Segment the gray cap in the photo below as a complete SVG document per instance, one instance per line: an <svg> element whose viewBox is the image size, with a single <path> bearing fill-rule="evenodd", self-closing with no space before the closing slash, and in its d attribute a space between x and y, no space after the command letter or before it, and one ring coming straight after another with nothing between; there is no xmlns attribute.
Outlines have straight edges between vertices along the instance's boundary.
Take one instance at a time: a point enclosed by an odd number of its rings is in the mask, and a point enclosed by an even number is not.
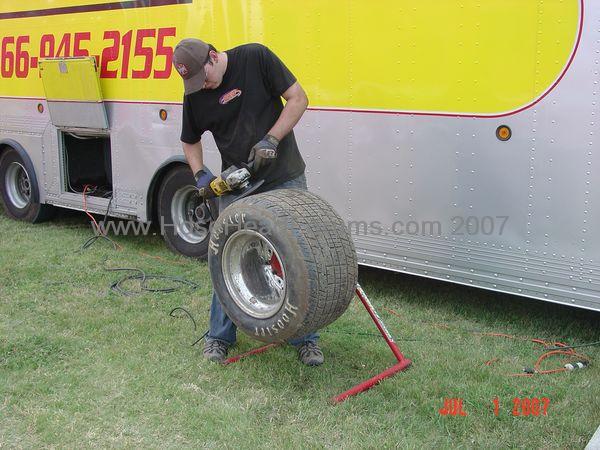
<svg viewBox="0 0 600 450"><path fill-rule="evenodd" d="M201 90L204 86L206 75L204 65L207 59L209 52L209 45L199 39L187 38L180 41L175 48L173 56L173 65L184 81L184 91L186 95Z"/></svg>

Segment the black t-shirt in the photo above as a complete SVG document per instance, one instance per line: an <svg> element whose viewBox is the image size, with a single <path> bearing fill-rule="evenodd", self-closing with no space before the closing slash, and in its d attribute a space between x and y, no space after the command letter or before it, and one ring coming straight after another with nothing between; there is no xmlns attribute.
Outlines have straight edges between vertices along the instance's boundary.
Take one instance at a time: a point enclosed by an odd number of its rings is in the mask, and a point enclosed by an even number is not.
<svg viewBox="0 0 600 450"><path fill-rule="evenodd" d="M240 167L240 163L246 163L251 148L265 136L275 123L283 109L281 95L296 82L296 78L276 55L265 46L258 44L247 44L226 51L228 58L227 68L220 86L213 90L205 89L184 96L181 141L192 144L198 142L205 131L211 131L214 137L222 159L222 171L231 165ZM266 179L261 191L299 176L304 172L305 166L292 131L282 139L278 147L278 157L274 162L255 175L257 179Z"/></svg>

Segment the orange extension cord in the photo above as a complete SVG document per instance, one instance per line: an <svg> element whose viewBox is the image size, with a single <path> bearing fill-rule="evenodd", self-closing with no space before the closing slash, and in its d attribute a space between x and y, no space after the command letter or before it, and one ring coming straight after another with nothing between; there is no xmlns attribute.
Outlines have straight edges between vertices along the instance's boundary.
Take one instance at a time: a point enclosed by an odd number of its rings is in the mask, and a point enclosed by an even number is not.
<svg viewBox="0 0 600 450"><path fill-rule="evenodd" d="M576 359L588 363L590 362L590 358L584 354L578 353L572 348L568 348L564 349L553 349L542 354L535 363L533 369L533 373L522 373L510 374L507 376L516 377L530 377L537 374L540 375L564 372L570 370L563 366L558 368L543 370L541 368L542 362L548 358L557 355L563 355L569 357L571 361ZM511 339L518 339L528 341L548 347L569 347L568 345L560 342L551 343L540 339L523 338L502 333L483 333L477 332L473 334L476 334L485 336L500 337ZM490 365L495 361L499 359L494 357L494 359L486 362L485 365Z"/></svg>
<svg viewBox="0 0 600 450"><path fill-rule="evenodd" d="M581 353L574 352L574 349L561 342L557 342L553 343L545 341L541 339L531 338L524 338L503 333L481 332L472 332L473 334L487 336L530 341L534 343L542 345L547 348L550 347L565 347L565 349L559 349L555 348L542 354L537 360L533 368L533 373L524 373L510 374L507 376L516 377L530 377L537 374L538 375L558 373L562 372L569 371L565 366L553 369L542 370L541 367L543 361L550 357L558 355L562 355L569 358L569 362L576 360L587 363L591 362L591 358ZM437 328L450 329L451 327L446 324L438 323L431 323ZM384 310L402 319L401 315L392 309L383 307ZM483 363L488 367L500 360L497 357Z"/></svg>
<svg viewBox="0 0 600 450"><path fill-rule="evenodd" d="M90 214L87 208L87 198L86 194L89 187L90 188L91 186L87 184L83 186L83 205L85 213L87 214L95 225L98 233L102 234L100 235L106 235L102 231L94 217Z"/></svg>

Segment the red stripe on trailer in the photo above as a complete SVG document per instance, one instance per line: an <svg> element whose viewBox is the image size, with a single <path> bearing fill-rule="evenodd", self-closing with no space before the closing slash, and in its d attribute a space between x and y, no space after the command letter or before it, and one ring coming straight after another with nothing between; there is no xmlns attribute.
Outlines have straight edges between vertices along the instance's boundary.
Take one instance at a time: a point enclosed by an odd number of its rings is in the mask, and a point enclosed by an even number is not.
<svg viewBox="0 0 600 450"><path fill-rule="evenodd" d="M0 13L0 20L47 16L54 15L72 14L112 10L153 7L183 4L190 4L194 0L133 0L129 1L125 1L106 3L83 5L32 10L8 12Z"/></svg>

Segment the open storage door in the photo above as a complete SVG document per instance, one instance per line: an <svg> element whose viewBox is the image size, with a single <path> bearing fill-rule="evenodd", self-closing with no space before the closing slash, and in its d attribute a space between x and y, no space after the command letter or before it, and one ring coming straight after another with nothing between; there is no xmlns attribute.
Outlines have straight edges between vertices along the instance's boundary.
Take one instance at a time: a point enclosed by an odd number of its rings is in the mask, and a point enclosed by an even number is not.
<svg viewBox="0 0 600 450"><path fill-rule="evenodd" d="M40 59L39 68L48 104L51 120L54 126L63 129L82 129L104 131L108 130L109 126L96 66L96 61L94 57L66 57Z"/></svg>

